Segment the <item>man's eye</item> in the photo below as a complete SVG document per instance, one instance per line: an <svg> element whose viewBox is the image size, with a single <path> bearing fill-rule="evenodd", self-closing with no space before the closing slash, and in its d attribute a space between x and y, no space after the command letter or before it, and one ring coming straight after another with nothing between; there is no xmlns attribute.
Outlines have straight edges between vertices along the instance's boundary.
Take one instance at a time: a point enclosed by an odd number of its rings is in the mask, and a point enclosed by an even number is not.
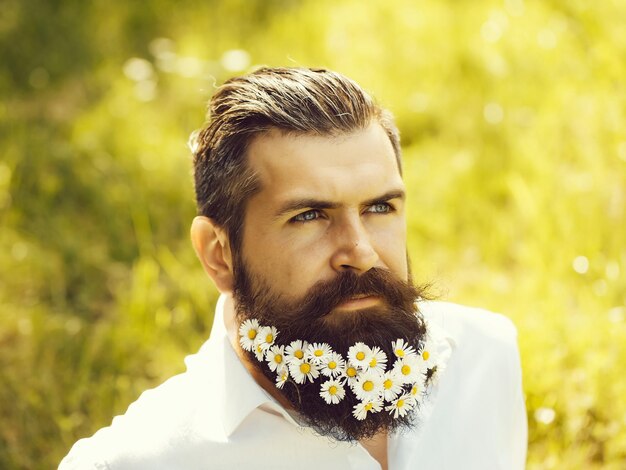
<svg viewBox="0 0 626 470"><path fill-rule="evenodd" d="M320 214L318 210L311 210L307 211L297 215L290 220L292 222L307 222L315 220L319 218Z"/></svg>
<svg viewBox="0 0 626 470"><path fill-rule="evenodd" d="M376 213L386 213L391 212L393 208L392 208L390 204L386 203L378 203L373 205L368 208L367 212Z"/></svg>

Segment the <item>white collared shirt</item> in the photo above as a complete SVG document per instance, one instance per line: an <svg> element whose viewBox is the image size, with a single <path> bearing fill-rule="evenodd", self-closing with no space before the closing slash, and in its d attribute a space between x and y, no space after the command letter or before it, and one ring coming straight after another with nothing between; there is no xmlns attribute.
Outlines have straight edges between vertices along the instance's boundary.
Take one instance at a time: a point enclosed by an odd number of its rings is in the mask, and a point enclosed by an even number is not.
<svg viewBox="0 0 626 470"><path fill-rule="evenodd" d="M323 470L340 469L379 470L380 466L361 445L335 441L298 424L280 404L258 385L238 358L229 341L223 323L224 296L218 302L211 338L202 346L199 352L186 358L187 371L144 393L130 406L125 414L114 418L111 426L101 429L90 438L79 440L60 464L59 470L82 469L274 469ZM485 311L441 302L421 302L420 308L429 325L436 325L450 349L447 367L420 412L420 424L410 432L388 437L389 469L452 470L515 470L525 468L527 426L515 327L506 317Z"/></svg>

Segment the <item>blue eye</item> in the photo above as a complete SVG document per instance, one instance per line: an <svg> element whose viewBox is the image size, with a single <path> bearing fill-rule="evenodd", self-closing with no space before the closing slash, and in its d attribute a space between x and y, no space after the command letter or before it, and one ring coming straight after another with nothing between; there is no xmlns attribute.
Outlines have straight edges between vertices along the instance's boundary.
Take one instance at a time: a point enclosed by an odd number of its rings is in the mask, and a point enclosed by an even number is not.
<svg viewBox="0 0 626 470"><path fill-rule="evenodd" d="M368 208L367 212L376 213L387 213L392 211L392 207L387 203L378 203L373 205Z"/></svg>
<svg viewBox="0 0 626 470"><path fill-rule="evenodd" d="M319 218L320 214L318 210L311 210L307 211L297 215L291 219L291 222L307 222L315 220Z"/></svg>

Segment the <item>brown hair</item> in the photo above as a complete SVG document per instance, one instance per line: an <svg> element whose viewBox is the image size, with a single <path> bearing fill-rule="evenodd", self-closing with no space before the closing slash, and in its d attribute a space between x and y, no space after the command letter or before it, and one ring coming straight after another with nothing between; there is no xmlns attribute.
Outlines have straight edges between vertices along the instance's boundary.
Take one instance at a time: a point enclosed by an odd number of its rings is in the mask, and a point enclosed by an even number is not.
<svg viewBox="0 0 626 470"><path fill-rule="evenodd" d="M401 172L401 160L399 134L390 114L381 108L353 81L338 73L322 69L288 68L262 68L250 74L229 79L215 93L209 103L208 120L204 127L193 136L195 189L198 213L210 218L226 229L232 249L240 248L246 202L260 187L258 180L247 165L247 148L254 137L273 128L289 133L326 135L333 136L366 128L374 119L384 128L391 142Z"/></svg>

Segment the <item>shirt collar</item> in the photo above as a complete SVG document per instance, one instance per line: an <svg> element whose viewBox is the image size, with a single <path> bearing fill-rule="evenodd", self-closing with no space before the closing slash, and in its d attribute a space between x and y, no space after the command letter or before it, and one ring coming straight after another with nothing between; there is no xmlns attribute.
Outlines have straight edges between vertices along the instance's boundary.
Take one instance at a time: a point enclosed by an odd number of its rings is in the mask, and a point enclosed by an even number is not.
<svg viewBox="0 0 626 470"><path fill-rule="evenodd" d="M222 421L226 435L231 436L245 419L256 409L262 407L267 410L280 414L288 421L295 425L298 425L284 408L254 380L237 355L230 342L224 324L224 307L226 296L222 294L217 302L213 328L211 334L211 338L215 343L221 357L222 369L219 374L220 384L215 384L222 388L221 401Z"/></svg>

